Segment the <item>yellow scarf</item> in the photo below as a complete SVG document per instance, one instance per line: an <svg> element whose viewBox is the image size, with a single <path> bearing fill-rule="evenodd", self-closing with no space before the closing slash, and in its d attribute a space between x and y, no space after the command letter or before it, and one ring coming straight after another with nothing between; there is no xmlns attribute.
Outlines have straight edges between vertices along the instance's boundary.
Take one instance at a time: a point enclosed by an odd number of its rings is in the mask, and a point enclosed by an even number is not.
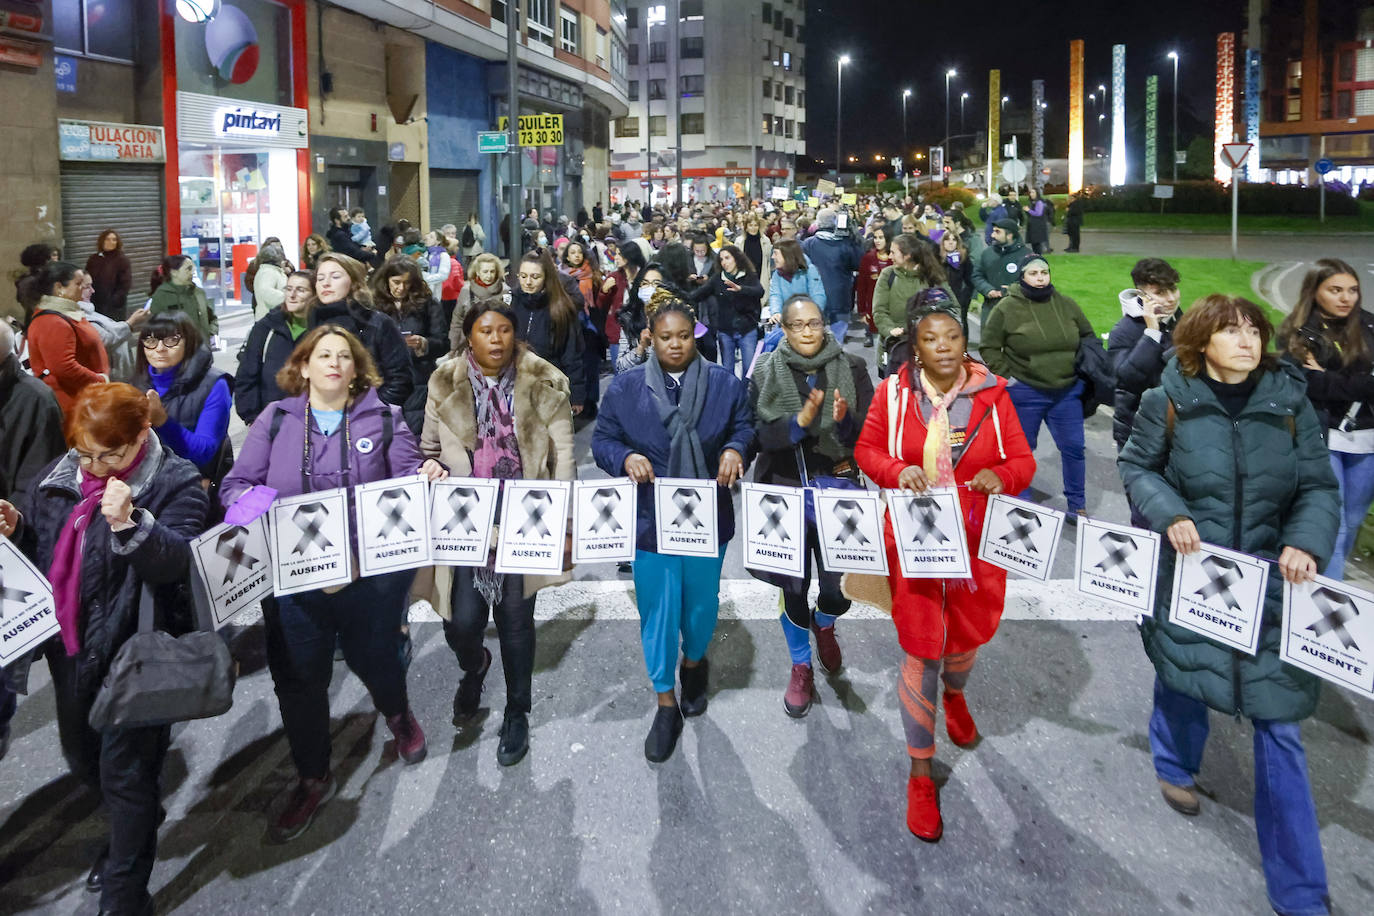
<svg viewBox="0 0 1374 916"><path fill-rule="evenodd" d="M961 365L959 377L943 396L929 380L924 370L920 371L919 380L925 394L934 407L934 412L927 426L927 433L923 446L923 469L932 486L947 487L955 485L950 438L950 426L948 408L968 382L968 371Z"/></svg>

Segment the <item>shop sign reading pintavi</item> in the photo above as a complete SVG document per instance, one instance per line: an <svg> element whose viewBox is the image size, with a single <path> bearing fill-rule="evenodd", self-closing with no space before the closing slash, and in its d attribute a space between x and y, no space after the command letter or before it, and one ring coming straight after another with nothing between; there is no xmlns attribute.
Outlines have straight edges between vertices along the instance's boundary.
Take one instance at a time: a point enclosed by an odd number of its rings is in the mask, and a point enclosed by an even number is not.
<svg viewBox="0 0 1374 916"><path fill-rule="evenodd" d="M59 119L59 159L64 161L126 162L137 163L165 163L164 131L162 127L156 126Z"/></svg>
<svg viewBox="0 0 1374 916"><path fill-rule="evenodd" d="M308 147L308 111L301 109L179 91L177 95L177 140L222 145L299 149Z"/></svg>

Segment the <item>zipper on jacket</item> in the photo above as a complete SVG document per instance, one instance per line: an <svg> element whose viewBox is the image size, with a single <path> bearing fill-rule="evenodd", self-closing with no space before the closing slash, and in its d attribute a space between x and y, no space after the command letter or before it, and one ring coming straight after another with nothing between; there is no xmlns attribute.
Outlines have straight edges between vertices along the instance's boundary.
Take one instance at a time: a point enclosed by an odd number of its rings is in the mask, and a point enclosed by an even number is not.
<svg viewBox="0 0 1374 916"><path fill-rule="evenodd" d="M1241 461L1242 443L1238 416L1232 419L1233 426L1232 435L1234 486L1233 528L1231 548L1240 552L1243 508L1243 485ZM1235 710L1235 719L1239 722L1242 717L1243 704L1241 686L1240 651L1232 648L1232 673L1233 703Z"/></svg>

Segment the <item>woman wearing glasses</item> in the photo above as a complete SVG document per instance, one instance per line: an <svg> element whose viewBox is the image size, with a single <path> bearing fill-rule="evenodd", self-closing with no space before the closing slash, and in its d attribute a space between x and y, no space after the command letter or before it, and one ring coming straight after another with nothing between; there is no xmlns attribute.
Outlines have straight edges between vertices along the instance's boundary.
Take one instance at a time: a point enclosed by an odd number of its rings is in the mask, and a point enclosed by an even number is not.
<svg viewBox="0 0 1374 916"><path fill-rule="evenodd" d="M153 317L141 328L133 385L146 393L150 406L150 420L163 444L198 467L213 493L232 464L232 450L228 436L233 380L227 373L213 366L211 353L206 347L194 322L184 312L167 312Z"/></svg>
<svg viewBox="0 0 1374 916"><path fill-rule="evenodd" d="M55 612L61 635L47 644L62 752L73 774L101 795L108 819L108 837L87 880L87 888L100 894L101 913L151 913L148 883L155 859L160 812L161 774L170 738L169 726L123 727L96 733L87 723L92 703L116 653L136 630L141 594L147 585L154 596L154 628L177 635L193 627L188 581L191 553L187 542L206 528L208 502L196 467L169 451L150 429L150 404L142 392L124 383L98 383L83 388L67 413L66 435L71 449L44 471L29 493L24 517L7 501L0 500L0 533L15 540L53 585Z"/></svg>
<svg viewBox="0 0 1374 916"><path fill-rule="evenodd" d="M319 808L334 796L338 786L330 768L329 690L336 640L348 665L363 681L395 738L395 753L409 765L423 760L427 750L424 734L411 710L406 687L402 631L414 569L357 578L345 586L311 590L264 602L268 663L273 678L288 742L300 778L275 805L268 836L274 843L290 841L307 830ZM219 500L227 509L252 490L262 488L252 501L345 487L419 473L436 480L448 475L436 461L422 461L415 439L396 406L383 404L376 391L382 380L369 353L356 336L338 325L324 324L305 334L277 378L287 397L268 406L250 428L240 456L224 482Z"/></svg>

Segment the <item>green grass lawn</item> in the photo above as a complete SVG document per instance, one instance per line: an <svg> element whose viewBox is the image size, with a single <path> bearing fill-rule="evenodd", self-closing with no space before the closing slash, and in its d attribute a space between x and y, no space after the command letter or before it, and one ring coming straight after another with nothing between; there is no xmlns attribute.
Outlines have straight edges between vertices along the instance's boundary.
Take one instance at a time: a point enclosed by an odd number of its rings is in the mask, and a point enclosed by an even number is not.
<svg viewBox="0 0 1374 916"><path fill-rule="evenodd" d="M1118 294L1121 290L1131 287L1130 270L1138 259L1130 255L1066 255L1051 257L1053 284L1060 290L1075 299L1099 334L1106 334L1121 316ZM1184 306L1214 291L1255 300L1250 281L1251 275L1267 265L1263 261L1236 261L1198 258L1173 258L1168 261L1181 275L1181 301ZM1282 315L1260 303L1276 323Z"/></svg>
<svg viewBox="0 0 1374 916"><path fill-rule="evenodd" d="M1189 214L1169 212L1169 201L1164 201L1165 212L1136 213L1126 212L1087 212L1083 228L1108 230L1155 229L1179 229L1197 232L1230 233L1230 213ZM1359 216L1329 216L1324 224L1314 215L1239 215L1239 229L1240 233L1268 231L1287 232L1374 232L1374 203L1361 200ZM1049 195L1061 215L1066 205L1066 195Z"/></svg>

